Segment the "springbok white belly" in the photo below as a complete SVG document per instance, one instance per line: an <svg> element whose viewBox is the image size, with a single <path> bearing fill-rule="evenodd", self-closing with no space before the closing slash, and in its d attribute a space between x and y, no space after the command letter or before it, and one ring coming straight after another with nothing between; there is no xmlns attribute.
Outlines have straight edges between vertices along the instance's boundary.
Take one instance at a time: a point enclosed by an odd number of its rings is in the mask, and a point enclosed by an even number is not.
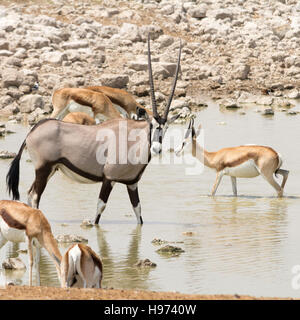
<svg viewBox="0 0 300 320"><path fill-rule="evenodd" d="M21 230L14 228L10 227L3 219L4 218L0 217L0 230L4 238L9 241L14 242L25 242L25 230Z"/></svg>
<svg viewBox="0 0 300 320"><path fill-rule="evenodd" d="M260 175L259 171L258 171L256 166L253 160L251 159L237 166L233 167L226 167L224 170L225 175L227 175L240 178L251 178Z"/></svg>
<svg viewBox="0 0 300 320"><path fill-rule="evenodd" d="M65 166L61 164L56 167L62 172L62 173L70 179L77 182L82 183L88 184L97 183L97 181L90 180L84 177L83 177L76 173L71 170Z"/></svg>

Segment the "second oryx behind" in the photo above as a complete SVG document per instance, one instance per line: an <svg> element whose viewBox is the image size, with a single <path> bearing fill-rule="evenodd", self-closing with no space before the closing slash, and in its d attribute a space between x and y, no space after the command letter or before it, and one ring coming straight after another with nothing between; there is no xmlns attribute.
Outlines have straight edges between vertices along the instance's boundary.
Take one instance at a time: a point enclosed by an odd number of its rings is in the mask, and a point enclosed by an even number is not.
<svg viewBox="0 0 300 320"><path fill-rule="evenodd" d="M153 110L153 121L136 121L128 119L115 119L107 121L99 125L86 126L69 123L53 119L45 119L36 124L31 130L24 141L17 155L11 164L7 177L7 186L14 199L19 199L19 169L22 152L26 146L35 169L35 179L28 193L28 202L33 208L38 208L41 196L51 176L58 170L70 178L81 183L93 183L102 182L96 211L95 223L98 224L101 215L105 208L110 194L115 183L118 182L126 185L129 197L138 222L142 224L141 208L138 191L138 183L151 158L151 154L161 154L163 136L168 126L168 114L175 89L180 65L181 44L179 52L176 71L170 95L162 117L158 114L154 92L150 50L150 35L148 41L148 60L151 98Z"/></svg>

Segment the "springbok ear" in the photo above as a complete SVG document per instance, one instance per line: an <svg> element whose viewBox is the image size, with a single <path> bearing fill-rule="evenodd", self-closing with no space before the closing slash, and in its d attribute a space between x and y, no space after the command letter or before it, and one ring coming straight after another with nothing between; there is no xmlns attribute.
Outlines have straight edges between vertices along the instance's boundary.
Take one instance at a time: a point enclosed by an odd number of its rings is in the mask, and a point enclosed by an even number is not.
<svg viewBox="0 0 300 320"><path fill-rule="evenodd" d="M178 114L176 115L171 117L167 122L167 124L171 124L172 123L180 117L180 114Z"/></svg>
<svg viewBox="0 0 300 320"><path fill-rule="evenodd" d="M138 117L144 117L146 112L146 110L142 108L137 106L136 109L136 113Z"/></svg>
<svg viewBox="0 0 300 320"><path fill-rule="evenodd" d="M136 108L136 112L137 120L142 119L144 119L149 122L150 120L149 116L146 110L142 108L137 106Z"/></svg>

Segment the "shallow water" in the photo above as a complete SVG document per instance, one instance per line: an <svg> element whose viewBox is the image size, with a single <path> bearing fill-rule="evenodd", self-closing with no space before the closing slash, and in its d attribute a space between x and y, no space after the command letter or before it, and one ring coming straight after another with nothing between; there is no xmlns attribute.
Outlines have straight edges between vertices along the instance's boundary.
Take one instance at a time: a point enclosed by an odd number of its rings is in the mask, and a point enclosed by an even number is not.
<svg viewBox="0 0 300 320"><path fill-rule="evenodd" d="M210 151L225 147L251 143L271 146L283 156L284 162L282 167L291 171L285 188L285 197L277 200L275 190L261 177L250 179L238 179L238 198L233 197L230 178L224 177L214 198L209 195L215 179L215 172L207 168L199 175L186 175L186 165L149 164L139 184L144 223L142 227L136 225L136 219L130 204L125 185L116 184L110 196L108 204L102 216L99 227L84 229L79 226L84 218L94 219L100 184L86 185L73 182L57 173L51 178L42 197L40 208L49 220L54 234L78 234L88 239L88 244L102 257L104 268L103 286L107 287L205 294L248 294L258 296L287 296L300 297L300 290L294 290L291 284L293 278L292 267L300 263L300 190L300 155L299 150L300 142L297 138L299 115L289 116L283 112L278 112L272 117L264 117L253 108L246 109L246 115L242 115L237 111L221 111L211 102L208 107L199 112L195 123L202 122L205 146ZM9 129L18 132L0 140L0 150L17 151L30 128L20 125L8 124ZM27 202L26 193L33 180L34 172L32 164L26 161L29 155L25 151L22 156L20 186L21 200ZM47 253L43 251L41 262L41 285L58 286L55 268ZM175 257L162 256L155 251L160 247L150 243L155 237L175 243L169 243L180 247L186 251ZM11 279L20 284L28 284L28 272L7 272L0 268L0 284ZM7 199L5 178L10 160L0 160L0 199ZM0 252L0 261L9 256L18 256L17 249L26 248L25 244L7 244ZM133 265L145 257L158 264L155 269L139 269ZM21 253L20 258L27 264L27 256ZM68 246L61 246L62 254ZM191 236L184 233L193 232Z"/></svg>

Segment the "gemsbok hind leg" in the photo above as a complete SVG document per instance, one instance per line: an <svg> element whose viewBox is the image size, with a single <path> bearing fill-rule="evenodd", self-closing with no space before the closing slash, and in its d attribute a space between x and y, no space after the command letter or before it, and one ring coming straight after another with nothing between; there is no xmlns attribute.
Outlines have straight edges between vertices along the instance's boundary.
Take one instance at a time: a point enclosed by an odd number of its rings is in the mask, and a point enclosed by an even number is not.
<svg viewBox="0 0 300 320"><path fill-rule="evenodd" d="M29 205L33 208L38 208L39 206L40 199L43 192L44 191L48 181L52 175L53 175L55 170L54 170L49 166L45 166L35 171L35 180L32 185L28 192L28 205Z"/></svg>
<svg viewBox="0 0 300 320"><path fill-rule="evenodd" d="M130 200L137 219L137 223L139 224L143 224L143 220L141 214L141 208L138 191L138 186L136 182L135 184L129 185L127 185L127 189Z"/></svg>
<svg viewBox="0 0 300 320"><path fill-rule="evenodd" d="M104 178L101 189L97 206L97 211L95 219L94 224L98 224L101 216L106 206L108 199L113 187L115 182L105 179Z"/></svg>

